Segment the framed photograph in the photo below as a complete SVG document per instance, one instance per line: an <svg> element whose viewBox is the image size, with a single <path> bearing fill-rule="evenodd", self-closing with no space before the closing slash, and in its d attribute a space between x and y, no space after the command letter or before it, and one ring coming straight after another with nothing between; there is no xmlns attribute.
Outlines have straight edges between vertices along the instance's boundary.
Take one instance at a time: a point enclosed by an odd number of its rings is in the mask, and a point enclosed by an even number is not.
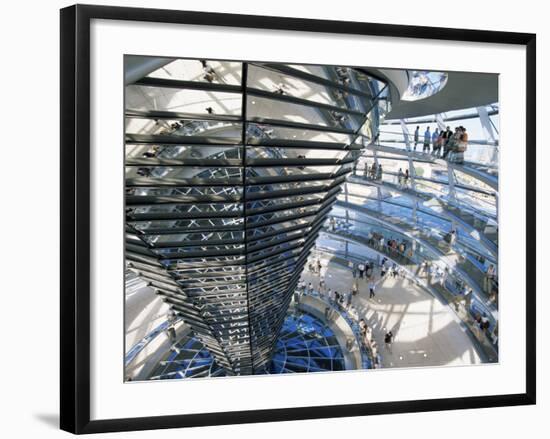
<svg viewBox="0 0 550 439"><path fill-rule="evenodd" d="M535 34L196 12L77 5L61 10L61 428L74 433L87 433L535 404L535 86Z"/></svg>

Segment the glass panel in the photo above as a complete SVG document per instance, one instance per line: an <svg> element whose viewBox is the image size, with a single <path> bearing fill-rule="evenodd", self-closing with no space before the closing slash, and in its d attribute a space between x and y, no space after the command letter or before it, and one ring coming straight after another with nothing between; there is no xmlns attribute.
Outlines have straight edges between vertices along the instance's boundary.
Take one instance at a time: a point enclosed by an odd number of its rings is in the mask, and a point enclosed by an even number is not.
<svg viewBox="0 0 550 439"><path fill-rule="evenodd" d="M298 159L309 159L313 160L318 159L336 159L341 160L347 157L350 153L347 151L320 149L316 149L269 147L247 147L247 159L259 159L263 158L268 159L281 159L285 158Z"/></svg>
<svg viewBox="0 0 550 439"><path fill-rule="evenodd" d="M240 115L242 102L241 93L236 93L162 87L135 85L128 85L126 88L126 110L159 111L166 111L197 115Z"/></svg>
<svg viewBox="0 0 550 439"><path fill-rule="evenodd" d="M139 231L146 232L153 232L157 230L198 229L221 229L229 227L242 227L244 223L244 218L211 218L207 219L203 218L193 218L195 219L177 220L159 220L135 222L127 222L130 226Z"/></svg>
<svg viewBox="0 0 550 439"><path fill-rule="evenodd" d="M150 159L155 161L168 162L172 161L184 164L186 160L190 159L197 160L218 160L222 161L229 160L242 160L242 147L232 147L213 145L204 145L196 146L188 145L182 146L146 144L128 144L126 147L126 162L131 163L137 161L141 162L145 159Z"/></svg>
<svg viewBox="0 0 550 439"><path fill-rule="evenodd" d="M261 141L268 143L270 139L279 140L301 141L325 143L346 144L350 144L354 139L354 135L322 131L316 131L312 129L293 128L276 126L274 125L254 123L247 123L247 142L250 143Z"/></svg>
<svg viewBox="0 0 550 439"><path fill-rule="evenodd" d="M344 164L346 165L324 166L308 166L286 167L248 167L246 170L247 174L247 178L256 177L282 177L297 176L299 180L299 176L319 176L319 178L326 176L330 177L333 173L352 168L351 164Z"/></svg>
<svg viewBox="0 0 550 439"><path fill-rule="evenodd" d="M280 95L290 96L322 104L338 107L345 109L351 108L357 111L365 112L369 111L371 104L370 100L365 98L359 99L356 95L352 95L338 88L320 84L254 65L250 65L248 71L248 87L265 91Z"/></svg>
<svg viewBox="0 0 550 439"><path fill-rule="evenodd" d="M270 120L275 120L283 122L290 122L353 131L357 131L364 121L366 117L350 114L342 111L332 110L311 106L253 96L249 96L247 102L247 118L258 118Z"/></svg>
<svg viewBox="0 0 550 439"><path fill-rule="evenodd" d="M153 184L155 182L163 184L176 184L188 182L193 182L196 184L207 183L211 184L217 181L223 184L233 183L234 184L242 184L242 168L234 167L227 167L221 168L185 166L178 167L156 166L127 166L125 171L126 179L136 183Z"/></svg>
<svg viewBox="0 0 550 439"><path fill-rule="evenodd" d="M197 215L201 214L212 213L221 214L226 213L230 216L242 212L242 204L238 203L198 203L194 204L158 204L147 206L130 206L126 208L126 214L131 218L138 215L155 214L175 214L179 213L186 214L193 214Z"/></svg>
<svg viewBox="0 0 550 439"><path fill-rule="evenodd" d="M242 79L242 63L238 62L207 60L177 59L154 71L147 76L153 78L157 78L222 84L233 85L241 85Z"/></svg>
<svg viewBox="0 0 550 439"><path fill-rule="evenodd" d="M222 143L238 143L242 141L242 124L234 122L198 120L153 119L126 117L126 134L133 135L152 135L169 136L174 138L174 142L180 141L185 142L187 137L212 138L212 143L216 143L216 139Z"/></svg>

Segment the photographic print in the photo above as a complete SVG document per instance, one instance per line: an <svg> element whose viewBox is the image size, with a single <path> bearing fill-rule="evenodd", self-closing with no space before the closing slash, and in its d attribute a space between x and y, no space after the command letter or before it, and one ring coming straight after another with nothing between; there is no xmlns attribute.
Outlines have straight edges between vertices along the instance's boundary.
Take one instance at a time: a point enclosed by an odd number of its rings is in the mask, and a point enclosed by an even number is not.
<svg viewBox="0 0 550 439"><path fill-rule="evenodd" d="M126 382L297 373L318 373L397 368L469 366L498 363L498 310L499 76L493 73L419 70L412 66L400 69L366 66L321 65L124 55L124 146L125 289L124 293L124 378Z"/></svg>

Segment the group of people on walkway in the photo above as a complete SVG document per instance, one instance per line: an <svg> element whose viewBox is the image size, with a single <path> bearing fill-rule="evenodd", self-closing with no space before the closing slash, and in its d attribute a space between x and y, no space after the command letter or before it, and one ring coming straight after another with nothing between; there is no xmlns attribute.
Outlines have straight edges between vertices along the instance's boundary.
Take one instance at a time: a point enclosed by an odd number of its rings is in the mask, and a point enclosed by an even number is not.
<svg viewBox="0 0 550 439"><path fill-rule="evenodd" d="M373 335L373 332L371 326L370 328L363 317L359 322L360 333L363 343L370 348L373 357L377 360L379 359L378 354L378 345ZM394 339L394 333L390 330L384 334L384 342L386 350L389 354L392 354L392 346Z"/></svg>
<svg viewBox="0 0 550 439"><path fill-rule="evenodd" d="M399 170L397 176L398 187L401 189L407 188L409 186L410 178L409 169L406 169L404 173L401 167Z"/></svg>
<svg viewBox="0 0 550 439"><path fill-rule="evenodd" d="M404 269L394 262L384 256L377 261L368 259L364 261L348 260L347 267L351 272L353 280L350 290L342 293L327 286L324 270L324 265L319 258L312 258L307 266L311 274L319 277L318 290L319 296L333 306L325 308L325 314L327 318L335 311L347 313L350 318L358 324L362 343L370 350L376 368L380 360L380 348L377 343L373 330L367 323L365 315L361 318L353 301L360 291L361 279L365 280L369 295L369 299L375 299L379 283L389 276L395 277L404 275ZM380 335L379 339L384 342L384 353L392 354L392 347L395 337L394 332L383 327L383 331ZM316 294L313 282L306 282L301 278L297 289L302 293L312 295Z"/></svg>
<svg viewBox="0 0 550 439"><path fill-rule="evenodd" d="M376 180L382 180L383 174L383 168L381 164L377 164L374 161L370 167L365 160L363 171L363 177L367 179ZM355 162L354 169L354 175L358 176L357 169L357 162Z"/></svg>
<svg viewBox="0 0 550 439"><path fill-rule="evenodd" d="M466 128L462 126L455 127L454 133L448 125L445 130L437 128L432 132L428 125L423 136L422 146L423 145L422 152L446 159L453 162L461 164L464 162L464 154L468 146L468 134ZM414 133L414 152L417 148L420 143L420 126L417 126Z"/></svg>
<svg viewBox="0 0 550 439"><path fill-rule="evenodd" d="M404 239L400 241L391 236L387 238L382 234L378 232L374 232L370 231L367 237L368 242L370 246L379 251L384 251L392 257L401 258L405 260L409 260L412 259L414 252L412 244Z"/></svg>
<svg viewBox="0 0 550 439"><path fill-rule="evenodd" d="M356 263L352 261L348 261L348 267L352 270L352 275L354 279L358 278L362 279L364 278L369 279L373 276L374 272L374 262L370 261L371 260L366 260L366 262L362 262Z"/></svg>

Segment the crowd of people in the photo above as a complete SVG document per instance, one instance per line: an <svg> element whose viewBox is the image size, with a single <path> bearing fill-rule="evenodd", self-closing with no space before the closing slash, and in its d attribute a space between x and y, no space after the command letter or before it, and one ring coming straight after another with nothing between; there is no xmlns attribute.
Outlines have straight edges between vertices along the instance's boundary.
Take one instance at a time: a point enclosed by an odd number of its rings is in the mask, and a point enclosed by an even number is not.
<svg viewBox="0 0 550 439"><path fill-rule="evenodd" d="M380 233L372 231L368 233L368 242L371 247L388 255L401 263L414 263L413 258L415 252L412 244L405 240L401 240L396 239L391 236L387 237ZM434 286L438 285L444 289L449 290L447 283L450 273L449 267L426 259L419 263L417 275L420 277L426 277L429 285ZM489 264L484 276L483 289L488 296L488 304L497 303L498 297L498 285L496 269L494 265ZM455 289L456 295L454 301L455 305L463 304L468 309L471 303L471 298L472 288L466 284L456 281ZM457 238L457 233L455 229L452 229L442 237L451 250ZM392 269L391 273L394 274Z"/></svg>
<svg viewBox="0 0 550 439"><path fill-rule="evenodd" d="M351 290L342 293L327 286L322 264L320 259L313 259L308 262L307 268L310 273L319 277L318 288L317 290L320 296L339 312L347 313L353 320L359 324L361 340L371 353L375 363L379 360L378 346L374 337L364 318L360 318L357 309L354 304L354 299L360 291L361 279L365 282L369 300L375 300L378 284L385 278L389 276L393 277L406 276L403 268L392 262L386 256L377 262L368 259L364 261L348 260L347 267L351 272L353 279ZM298 288L300 294L314 295L316 290L312 281L307 283L301 278ZM395 335L390 331L384 335L384 341L387 352L391 353L391 346ZM325 318L330 319L333 311L328 306L325 310ZM300 298L297 294L295 301L299 304Z"/></svg>
<svg viewBox="0 0 550 439"><path fill-rule="evenodd" d="M381 164L377 164L373 162L372 166L369 166L367 162L365 161L363 169L363 177L368 179L375 180L382 180L383 174L383 169ZM358 162L356 161L354 165L353 171L354 175L358 176Z"/></svg>
<svg viewBox="0 0 550 439"><path fill-rule="evenodd" d="M464 154L468 146L468 134L466 128L462 126L455 127L454 133L448 125L445 130L437 128L432 132L428 125L422 137L423 139L422 143L423 147L422 152L446 159L453 162L461 164L464 162ZM414 152L420 143L420 126L417 126L413 135L414 141Z"/></svg>
<svg viewBox="0 0 550 439"><path fill-rule="evenodd" d="M371 231L367 235L367 241L370 246L377 250L385 252L394 258L401 258L404 260L408 260L412 259L414 252L412 244L404 239L399 240L391 236L387 239L382 233Z"/></svg>
<svg viewBox="0 0 550 439"><path fill-rule="evenodd" d="M361 176L366 179L371 180L377 181L381 181L384 175L383 167L381 163L376 164L374 161L369 167L369 163L365 161L362 176L358 171L358 166L356 161L353 170L353 174L356 176ZM397 177L397 184L400 189L404 189L409 187L411 182L410 173L408 168L404 170L400 168L396 175ZM395 173L390 172L391 175Z"/></svg>
<svg viewBox="0 0 550 439"><path fill-rule="evenodd" d="M377 262L368 258L364 261L348 260L347 266L352 275L353 281L350 290L342 293L327 286L320 259L314 260L309 263L310 272L319 276L319 292L322 298L327 301L337 310L348 313L359 324L363 343L372 351L374 359L378 354L378 347L365 320L361 319L354 305L354 299L361 290L368 292L368 300L377 300L378 286L386 277L405 277L406 273L403 267L387 258L390 257L396 261L403 259L404 263L412 262L413 246L407 241L384 236L375 232L369 232L369 244L374 248L386 253L388 257L383 256ZM451 275L449 267L438 262L425 259L419 263L416 275L420 278L425 278L428 285L448 292L452 295L451 303L455 308L457 312L462 309L469 315L470 325L477 337L495 338L495 328L491 323L489 316L475 305L473 288L462 280ZM498 289L496 268L491 263L486 270L483 286L483 290L489 295L489 302L495 302ZM384 336L386 352L391 353L391 348L395 335L389 331ZM314 293L314 287L311 281L307 286L303 285L304 292Z"/></svg>

